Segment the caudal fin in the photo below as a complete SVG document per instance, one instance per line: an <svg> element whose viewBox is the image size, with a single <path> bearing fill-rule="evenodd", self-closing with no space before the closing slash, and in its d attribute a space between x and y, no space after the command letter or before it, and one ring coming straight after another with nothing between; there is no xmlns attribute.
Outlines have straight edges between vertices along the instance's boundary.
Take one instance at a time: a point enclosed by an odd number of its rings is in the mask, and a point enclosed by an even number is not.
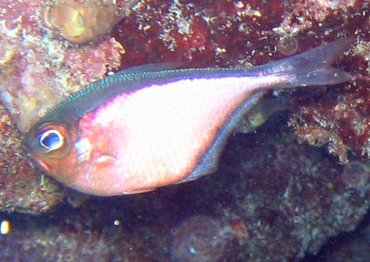
<svg viewBox="0 0 370 262"><path fill-rule="evenodd" d="M290 75L289 82L282 87L288 87L312 85L329 85L336 84L348 81L354 78L349 73L333 67L331 65L337 57L343 54L343 52L349 48L353 42L353 38L347 38L343 39L340 39L305 52L280 60L270 63L266 69L267 73L272 74Z"/></svg>

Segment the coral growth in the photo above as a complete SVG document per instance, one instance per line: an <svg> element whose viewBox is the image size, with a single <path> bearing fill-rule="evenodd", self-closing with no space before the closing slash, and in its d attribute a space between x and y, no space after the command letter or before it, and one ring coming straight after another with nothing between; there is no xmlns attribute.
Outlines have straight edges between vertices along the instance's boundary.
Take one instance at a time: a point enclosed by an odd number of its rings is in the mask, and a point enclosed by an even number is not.
<svg viewBox="0 0 370 262"><path fill-rule="evenodd" d="M297 1L290 5L285 4L281 1L247 3L240 1L217 2L210 6L206 4L189 1L184 5L176 1L170 1L166 6L157 1L153 1L150 8L145 12L136 13L118 26L114 34L117 40L127 45L127 63L132 64L160 61L183 61L190 66L210 66L256 65L266 63L272 59L292 54L307 49L324 41L330 41L340 37L356 35L352 52L343 61L358 80L345 88L331 89L333 96L321 95L319 104L311 95L318 91L300 93L289 98L294 101L292 109L297 113L291 118L291 123L300 139L319 146L329 144L329 152L338 156L341 162L348 162L348 154L353 151L358 157L369 160L369 127L367 127L369 110L368 74L369 76L369 34L370 28L368 3L361 1ZM137 31L136 38L130 37L131 28ZM144 45L134 45L138 40ZM353 122L351 117L357 117Z"/></svg>
<svg viewBox="0 0 370 262"><path fill-rule="evenodd" d="M73 46L64 41L55 38L50 34L48 29L42 26L40 10L45 7L43 1L18 1L0 1L0 7L2 11L0 15L0 43L2 47L0 53L0 99L21 131L27 131L47 110L69 94L77 90L82 86L96 79L103 77L107 72L119 66L121 61L121 56L124 52L122 45L109 37L100 42L91 45L81 46ZM15 130L13 124L8 127L6 123L1 129L1 136L6 139L2 140L2 162L8 164L1 171L1 189L3 193L2 210L11 210L15 209L30 212L43 212L62 199L60 193L49 194L41 193L40 178L26 158L22 147L20 135ZM7 123L11 120L6 113L2 108L0 117Z"/></svg>
<svg viewBox="0 0 370 262"><path fill-rule="evenodd" d="M328 88L308 88L297 91L282 91L265 95L266 105L271 105L270 99L275 99L277 106L273 109L260 106L255 116L263 116L257 121L249 118L245 129L254 133L235 137L224 154L220 171L195 182L160 190L154 193L132 197L87 200L77 209L62 207L51 213L47 224L37 224L43 217L20 216L1 214L13 224L13 231L1 238L2 260L8 260L18 250L17 256L31 260L57 260L67 252L67 259L92 260L97 257L108 260L165 261L171 259L174 237L170 231L194 217L206 217L230 233L219 259L231 257L238 261L272 260L277 261L294 261L308 253L316 253L329 237L353 229L369 208L369 179L367 171L369 155L369 71L369 43L370 39L369 2L364 0L338 1L247 1L143 0L130 2L138 5L129 13L123 1L114 1L120 15L123 10L126 16L109 33L112 23L89 44L73 44L59 36L65 27L53 15L58 10L52 8L55 3L67 3L67 1L50 1L49 14L50 28L45 25L44 1L0 1L0 93L2 102L21 131L26 131L50 107L85 84L105 76L107 72L134 65L167 61L180 61L185 66L248 66L262 64L342 37L354 37L353 48L340 59L337 65L352 73L357 79L351 83ZM21 138L8 114L1 107L0 196L2 210L41 213L62 201L65 191L40 177L22 152ZM300 141L325 147L345 165L339 165L338 159L327 155L327 151L294 142L291 128ZM87 27L83 22L79 29L67 27L67 34L77 35L88 32ZM287 109L294 113L281 119L274 112L281 109ZM256 129L257 125L272 115L277 121ZM67 8L78 24L82 12ZM291 129L284 128L289 118ZM79 206L78 196L74 203Z"/></svg>
<svg viewBox="0 0 370 262"><path fill-rule="evenodd" d="M224 250L228 239L227 232L218 222L218 221L206 216L194 216L185 220L178 226L172 229L171 232L172 238L170 251L173 261L187 261L189 262L194 261L204 262L219 261L224 254Z"/></svg>
<svg viewBox="0 0 370 262"><path fill-rule="evenodd" d="M15 120L21 131L26 131L48 109L69 94L77 90L87 83L102 77L110 70L119 66L123 47L113 39L109 38L102 42L87 46L70 46L66 43L54 38L48 33L48 29L41 25L39 9L43 7L43 1L23 1L19 0L11 3L7 1L0 3L3 11L0 15L1 24L0 37L0 43L3 48L0 76L2 81L0 85L1 99Z"/></svg>
<svg viewBox="0 0 370 262"><path fill-rule="evenodd" d="M93 40L96 40L108 34L116 23L120 21L124 16L129 14L129 9L121 8L116 5L116 1L110 0L103 1L93 0L85 1L87 2L72 0L56 0L51 2L43 8L42 12L43 22L45 26L55 33L60 35L71 42L79 44L86 43ZM138 1L128 0L123 3L124 5L129 7Z"/></svg>
<svg viewBox="0 0 370 262"><path fill-rule="evenodd" d="M319 97L321 92L315 95L316 100L299 98L295 99L297 112L292 118L290 123L295 128L298 138L302 141L307 141L309 144L321 146L328 144L329 152L338 156L342 163L346 163L352 154L363 159L370 159L370 93L368 87L368 82L359 79L355 84L355 89L348 89L344 91L336 89L326 91L324 96ZM305 93L302 97L306 98Z"/></svg>
<svg viewBox="0 0 370 262"><path fill-rule="evenodd" d="M331 239L323 248L317 257L311 257L302 261L303 262L331 262L350 261L363 262L367 261L370 253L370 241L369 237L370 233L370 216L368 215L356 230L355 232L345 233L336 238Z"/></svg>
<svg viewBox="0 0 370 262"><path fill-rule="evenodd" d="M366 162L358 161L351 161L350 163L345 166L344 165L343 171L341 175L343 183L345 184L347 188L355 190L358 193L363 193L367 192L368 188L369 186L370 188L370 163Z"/></svg>
<svg viewBox="0 0 370 262"><path fill-rule="evenodd" d="M52 207L62 201L64 195L58 186L48 177L36 171L25 155L21 143L22 139L16 127L7 114L3 106L0 106L0 168L0 210L10 212L15 210L19 212L32 213L40 213L48 211Z"/></svg>

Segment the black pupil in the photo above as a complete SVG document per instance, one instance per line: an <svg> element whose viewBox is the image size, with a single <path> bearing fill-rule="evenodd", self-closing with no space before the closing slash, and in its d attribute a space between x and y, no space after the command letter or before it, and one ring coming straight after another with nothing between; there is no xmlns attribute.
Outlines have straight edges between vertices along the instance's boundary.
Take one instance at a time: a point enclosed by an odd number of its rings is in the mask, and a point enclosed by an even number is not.
<svg viewBox="0 0 370 262"><path fill-rule="evenodd" d="M52 150L56 149L60 146L61 138L59 134L55 132L50 132L49 134L40 138L40 142L42 146L50 150Z"/></svg>

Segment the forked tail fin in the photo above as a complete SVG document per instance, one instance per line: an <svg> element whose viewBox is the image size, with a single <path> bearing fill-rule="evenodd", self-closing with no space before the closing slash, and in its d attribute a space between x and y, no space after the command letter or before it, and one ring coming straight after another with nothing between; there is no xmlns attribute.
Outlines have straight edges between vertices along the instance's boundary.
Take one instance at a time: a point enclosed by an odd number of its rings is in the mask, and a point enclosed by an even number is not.
<svg viewBox="0 0 370 262"><path fill-rule="evenodd" d="M272 74L287 75L289 80L283 87L289 87L313 85L331 85L349 81L354 78L349 73L335 68L331 66L335 59L351 46L353 39L351 38L346 38L344 39L340 39L305 52L283 59L270 63L266 65L266 74Z"/></svg>

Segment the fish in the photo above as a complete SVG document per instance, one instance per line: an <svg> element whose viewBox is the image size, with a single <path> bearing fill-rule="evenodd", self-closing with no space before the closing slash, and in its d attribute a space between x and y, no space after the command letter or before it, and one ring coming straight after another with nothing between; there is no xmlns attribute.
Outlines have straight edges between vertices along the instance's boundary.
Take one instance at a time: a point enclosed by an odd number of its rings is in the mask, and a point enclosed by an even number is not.
<svg viewBox="0 0 370 262"><path fill-rule="evenodd" d="M25 135L24 143L29 155L50 175L63 184L78 191L88 194L102 196L109 196L140 193L154 190L160 187L191 181L216 171L220 155L227 141L238 121L255 106L267 90L299 87L332 85L350 81L354 78L347 72L331 66L335 59L351 46L352 38L343 38L296 55L251 68L193 68L177 69L165 64L153 64L134 67L119 72L90 84L66 98L46 113Z"/></svg>

